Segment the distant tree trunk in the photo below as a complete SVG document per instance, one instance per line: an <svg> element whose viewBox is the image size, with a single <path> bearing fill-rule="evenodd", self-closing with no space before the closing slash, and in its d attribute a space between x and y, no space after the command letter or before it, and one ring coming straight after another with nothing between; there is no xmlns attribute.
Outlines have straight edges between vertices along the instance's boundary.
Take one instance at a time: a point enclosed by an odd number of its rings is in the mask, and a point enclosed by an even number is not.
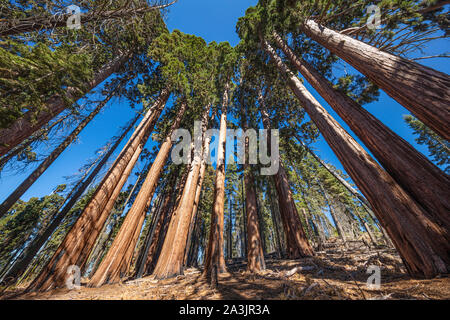
<svg viewBox="0 0 450 320"><path fill-rule="evenodd" d="M21 118L17 120L9 127L4 129L0 129L0 156L2 156L8 152L27 138L47 124L50 120L59 114L67 108L66 100L74 101L78 100L82 95L79 90L69 87L67 91L65 99L64 99L58 95L51 97L47 102L47 111L42 111L37 114L33 111L29 111ZM93 80L86 85L86 93L92 90L114 73L118 71L120 68L130 57L130 53L124 53L112 62L104 66L96 75Z"/></svg>
<svg viewBox="0 0 450 320"><path fill-rule="evenodd" d="M150 204L162 171L167 161L173 143L171 137L174 130L178 129L187 106L184 102L180 108L176 117L165 140L162 144L156 157L138 194L121 227L108 252L95 273L89 282L89 287L98 287L105 283L113 283L118 281L128 272L133 254L135 248L144 222L146 213Z"/></svg>
<svg viewBox="0 0 450 320"><path fill-rule="evenodd" d="M388 53L362 42L324 27L311 20L307 20L299 27L307 36L316 41L354 67L382 89L389 95L415 115L421 121L445 139L450 140L450 133L447 126L450 121L450 107L448 101L450 101L450 77L443 73L417 63Z"/></svg>
<svg viewBox="0 0 450 320"><path fill-rule="evenodd" d="M355 205L352 200L353 212L354 214L358 219L369 236L370 239L373 245L376 246L377 244L377 242L375 236L374 236L370 227L367 223L361 216L357 210L356 206Z"/></svg>
<svg viewBox="0 0 450 320"><path fill-rule="evenodd" d="M332 218L337 231L338 235L341 239L345 247L347 246L346 243L346 236L341 224L341 223L337 216L334 208L328 195L321 182L317 179L317 183L328 206L330 214Z"/></svg>
<svg viewBox="0 0 450 320"><path fill-rule="evenodd" d="M282 219L287 242L287 255L292 259L314 255L313 250L309 243L302 226L289 184L288 178L282 163L278 158L279 164L279 170L273 177L274 182L277 192L280 212ZM262 118L264 127L267 131L271 129L270 119L265 106L264 98L261 92L259 92L260 111ZM270 135L268 135L268 141L270 139ZM269 141L267 145L271 145Z"/></svg>
<svg viewBox="0 0 450 320"><path fill-rule="evenodd" d="M224 212L225 190L225 166L226 144L227 122L227 115L229 99L229 84L227 84L224 91L222 101L222 112L220 120L220 126L218 143L216 175L214 190L214 197L211 216L211 221L210 232L204 267L204 274L213 287L217 281L217 274L226 272L226 267L224 257L223 246L224 242L223 238L224 226Z"/></svg>
<svg viewBox="0 0 450 320"><path fill-rule="evenodd" d="M258 188L255 180L254 183L254 187L256 198L256 207L259 225L259 232L261 239L262 248L264 257L267 253L267 246L265 236L265 227L260 205Z"/></svg>
<svg viewBox="0 0 450 320"><path fill-rule="evenodd" d="M207 107L202 118L202 132L199 136L200 141L195 141L194 145L200 146L200 154L194 147L194 156L190 166L189 172L180 202L175 210L166 235L157 264L153 273L156 278L161 279L168 278L183 274L186 249L190 225L193 221L193 210L195 205L196 193L199 181L204 144L204 136L207 126L208 113L211 107Z"/></svg>
<svg viewBox="0 0 450 320"><path fill-rule="evenodd" d="M349 97L333 88L331 83L305 61L298 58L284 41L275 32L274 37L278 45L298 70L349 126L375 156L386 170L400 185L403 189L411 194L417 202L425 208L430 219L447 230L446 239L450 242L450 193L450 178L407 142L401 138Z"/></svg>
<svg viewBox="0 0 450 320"><path fill-rule="evenodd" d="M274 234L275 236L276 249L278 258L280 259L282 258L284 254L283 249L281 244L281 240L280 227L278 222L278 218L277 216L278 214L276 206L274 199L274 191L270 183L268 180L269 196L271 211L271 215L273 226L275 230Z"/></svg>
<svg viewBox="0 0 450 320"><path fill-rule="evenodd" d="M46 16L33 16L22 19L3 19L0 22L0 36L2 37L14 35L27 32L40 31L63 27L67 27L67 22L71 15L71 14L63 13L65 14L61 14ZM118 10L111 10L96 12L89 12L80 14L81 23L85 24L94 21L101 21L124 18L131 18L136 15L142 15L153 10L159 10L168 7L177 1L173 1L167 4L150 6L146 6L138 8L122 8Z"/></svg>
<svg viewBox="0 0 450 320"><path fill-rule="evenodd" d="M229 199L229 213L228 226L227 230L228 230L227 236L228 234L227 241L227 257L230 261L233 257L232 248L232 210L233 212L232 206L231 199Z"/></svg>
<svg viewBox="0 0 450 320"><path fill-rule="evenodd" d="M83 194L116 149L140 117L138 114L123 132L98 163L86 179L78 184L74 187L75 192L70 197L55 219L46 228L44 232L32 241L20 257L16 261L5 276L4 279L9 279L8 282L13 283L22 275L37 253L63 220L79 198Z"/></svg>
<svg viewBox="0 0 450 320"><path fill-rule="evenodd" d="M77 139L79 134L103 108L110 100L114 96L114 92L111 92L103 101L99 103L95 109L68 135L62 143L55 148L52 152L9 196L0 205L0 218L5 215L18 200L50 166L72 142Z"/></svg>
<svg viewBox="0 0 450 320"><path fill-rule="evenodd" d="M103 179L89 203L85 208L76 222L56 251L52 259L44 268L27 290L39 290L44 291L54 287L64 286L67 268L71 265L76 265L83 268L87 258L104 223L110 213L103 211L108 203L120 180L128 177L131 171L125 172L129 163L136 155L136 151L142 149L170 94L169 90L164 89L161 93L159 97L152 107L146 114L106 175Z"/></svg>
<svg viewBox="0 0 450 320"><path fill-rule="evenodd" d="M299 79L290 71L273 49L267 42L262 40L262 46L272 58L281 73L288 78L288 84L301 103L307 113L314 122L353 180L372 205L379 221L387 230L405 264L408 271L412 276L429 278L450 271L450 256L448 255L450 243L442 236L446 231L428 219L424 211L370 156L328 113L306 89Z"/></svg>

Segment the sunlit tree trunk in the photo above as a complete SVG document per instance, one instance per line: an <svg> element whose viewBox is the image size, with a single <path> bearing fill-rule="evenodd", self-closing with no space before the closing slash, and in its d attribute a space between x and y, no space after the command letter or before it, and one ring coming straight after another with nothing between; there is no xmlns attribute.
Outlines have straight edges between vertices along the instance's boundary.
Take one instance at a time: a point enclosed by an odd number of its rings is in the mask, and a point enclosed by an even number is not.
<svg viewBox="0 0 450 320"><path fill-rule="evenodd" d="M253 184L254 180L249 164L244 164L244 172L245 192L246 198L247 230L247 270L251 272L257 272L265 269L265 261L264 257L258 217L256 200L256 196Z"/></svg>
<svg viewBox="0 0 450 320"><path fill-rule="evenodd" d="M287 253L290 259L294 259L302 257L309 256L314 254L313 250L309 243L302 226L289 184L288 178L283 165L279 159L279 170L273 177L274 183L277 191L279 207L287 240ZM267 130L271 130L271 126L269 116L266 109L264 98L260 91L258 99L260 103L260 111L264 127ZM270 134L267 135L269 141L268 144L270 147Z"/></svg>
<svg viewBox="0 0 450 320"><path fill-rule="evenodd" d="M442 273L450 272L449 242L442 236L446 231L428 219L424 211L370 156L328 113L308 91L301 82L287 67L275 51L266 41L262 41L262 46L271 57L281 73L288 78L288 84L301 103L303 107L324 137L352 179L371 204L380 223L384 226L403 260L408 271L413 277L432 277Z"/></svg>
<svg viewBox="0 0 450 320"><path fill-rule="evenodd" d="M112 194L116 193L118 184L121 180L125 182L131 172L130 165L130 161L136 161L138 157L136 151L142 149L170 94L168 90L163 90L157 100L152 107L146 114L106 175L103 179L89 203L83 211L72 228L56 251L53 257L30 286L27 290L47 290L51 288L63 286L65 283L67 268L71 265L76 265L82 269L94 244L96 239L104 224L109 214L108 210L104 211L105 207L109 206L108 201L113 199ZM115 199L110 208L114 205Z"/></svg>
<svg viewBox="0 0 450 320"><path fill-rule="evenodd" d="M92 287L98 287L105 283L113 283L119 281L121 277L125 276L129 269L134 250L136 246L145 219L145 215L150 204L162 171L167 161L173 143L171 137L174 130L178 129L187 106L184 102L180 108L167 136L162 144L156 157L136 198L108 252L90 281L88 285Z"/></svg>
<svg viewBox="0 0 450 320"><path fill-rule="evenodd" d="M445 139L450 140L450 132L447 127L450 120L450 77L443 73L409 60L382 51L377 48L348 36L329 29L311 20L307 20L299 27L305 34L347 62L367 77L403 106L410 111L421 121Z"/></svg>
<svg viewBox="0 0 450 320"><path fill-rule="evenodd" d="M170 197L166 199L163 205L162 210L163 215L161 216L157 226L156 225L155 234L148 252L144 268L144 274L152 274L155 268L160 255L167 232L173 215L182 197L183 193L186 183L189 172L189 164L187 168L176 184L176 188L171 191L173 191L170 195Z"/></svg>
<svg viewBox="0 0 450 320"><path fill-rule="evenodd" d="M204 134L206 130L208 115L210 107L207 107L202 118L202 133L199 135L200 141L194 141L193 144L199 146L201 150L194 150L194 156L191 163L188 176L186 182L180 202L173 215L164 242L156 267L153 273L156 278L161 279L167 278L183 274L184 270L184 264L187 247L187 243L190 226L193 221L193 209L195 205L196 193L198 185L201 169Z"/></svg>
<svg viewBox="0 0 450 320"><path fill-rule="evenodd" d="M429 218L446 230L446 239L450 242L450 186L450 178L407 142L397 135L348 96L334 89L330 83L309 64L296 56L286 43L275 32L274 37L277 44L305 78L330 105L344 121L348 124L350 128L364 143L390 175L398 182L400 186L412 196L420 204L425 208Z"/></svg>
<svg viewBox="0 0 450 320"><path fill-rule="evenodd" d="M224 224L224 212L225 190L225 160L226 144L227 122L227 115L229 99L229 84L227 84L222 97L222 113L220 119L220 126L218 144L217 155L216 174L214 190L214 199L212 208L210 232L204 267L204 274L209 280L211 285L214 286L217 284L217 277L219 273L226 272L226 268L223 249L224 239L223 240Z"/></svg>

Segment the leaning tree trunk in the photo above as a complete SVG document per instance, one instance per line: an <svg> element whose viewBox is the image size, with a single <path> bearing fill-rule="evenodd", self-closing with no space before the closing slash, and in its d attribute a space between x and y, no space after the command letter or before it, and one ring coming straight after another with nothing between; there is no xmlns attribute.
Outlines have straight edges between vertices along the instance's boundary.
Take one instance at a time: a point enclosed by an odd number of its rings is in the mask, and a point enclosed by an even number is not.
<svg viewBox="0 0 450 320"><path fill-rule="evenodd" d="M274 50L266 41L262 40L262 45L282 74L288 77L288 84L301 103L305 110L316 125L353 180L372 205L379 221L386 229L404 262L409 273L416 277L432 277L442 273L450 272L450 244L443 235L445 231L441 227L430 221L424 211L370 156L328 113L308 91L301 82L288 68Z"/></svg>
<svg viewBox="0 0 450 320"><path fill-rule="evenodd" d="M282 163L279 159L279 170L273 177L274 183L277 191L279 207L287 240L287 253L290 259L294 259L314 255L313 250L309 243L302 226L301 222L293 197L289 184L288 178ZM260 91L258 99L260 103L260 111L264 127L267 131L271 129L270 119L265 106L264 98ZM270 139L270 135L268 135L268 141ZM267 144L270 146L270 140Z"/></svg>
<svg viewBox="0 0 450 320"><path fill-rule="evenodd" d="M68 87L64 98L58 95L53 96L47 100L46 107L46 111L42 111L37 114L33 111L29 111L21 118L15 121L10 127L0 130L0 156L2 156L8 152L27 138L47 124L50 120L59 114L67 108L67 104L66 101L76 101L82 96L96 87L114 73L118 71L123 64L132 56L128 52L121 55L111 63L105 65L86 86L86 90L83 94L77 89L72 87Z"/></svg>
<svg viewBox="0 0 450 320"><path fill-rule="evenodd" d="M124 138L128 133L140 117L138 114L123 132L98 163L89 175L84 181L80 181L80 185L74 187L75 192L71 195L69 199L56 217L40 236L34 239L33 241L11 267L7 274L5 275L4 279L9 279L10 283L15 282L24 272L35 256L36 254L57 228L70 210L75 204L80 197L86 190L103 167Z"/></svg>
<svg viewBox="0 0 450 320"><path fill-rule="evenodd" d="M176 184L176 188L169 193L170 197L166 199L162 209L163 214L160 218L156 227L155 234L152 240L152 243L148 251L144 267L144 274L152 274L154 270L159 259L160 254L163 246L172 217L176 208L181 200L188 176L190 170L190 165L188 165L187 168Z"/></svg>
<svg viewBox="0 0 450 320"><path fill-rule="evenodd" d="M77 138L80 133L104 107L114 95L114 90L101 102L98 105L65 139L60 145L56 147L48 157L23 181L0 205L0 218L5 215L18 200L50 166L72 142L77 139Z"/></svg>
<svg viewBox="0 0 450 320"><path fill-rule="evenodd" d="M425 208L430 219L447 230L446 239L450 242L450 193L450 178L407 142L397 135L348 96L334 89L328 81L308 63L298 58L278 34L273 33L277 44L305 78L349 126L352 131L358 136L386 170L400 185L403 189L409 193Z"/></svg>
<svg viewBox="0 0 450 320"><path fill-rule="evenodd" d="M220 120L220 126L218 143L216 173L214 192L214 197L211 216L211 222L209 239L206 254L204 266L204 274L212 286L217 285L217 275L226 271L223 248L224 216L225 186L225 164L226 144L227 122L227 114L229 99L229 84L226 84L222 99L222 112Z"/></svg>
<svg viewBox="0 0 450 320"><path fill-rule="evenodd" d="M118 281L128 272L136 245L145 219L145 215L151 202L155 190L163 169L167 161L173 143L171 137L174 130L178 129L186 109L186 104L183 102L165 140L162 144L158 153L135 200L111 246L89 283L89 287L98 287L105 283L113 283Z"/></svg>
<svg viewBox="0 0 450 320"><path fill-rule="evenodd" d="M53 257L29 287L28 290L47 290L53 287L59 287L64 285L66 274L66 269L71 265L76 265L82 269L90 252L101 229L109 214L108 210L103 210L109 205L108 202L116 191L119 182L125 182L131 172L128 165L132 160L137 159L136 155L143 147L170 94L168 90L164 89L155 103L138 126L135 131L98 187L95 193L72 228L56 251Z"/></svg>
<svg viewBox="0 0 450 320"><path fill-rule="evenodd" d="M202 189L203 183L205 176L207 164L207 161L209 157L210 149L211 136L205 136L204 134L203 141L203 151L200 170L199 175L198 182L195 193L195 199L192 211L192 219L190 232L188 238L187 251L190 247L191 236L193 227L194 227L193 222L197 221L198 214L198 210ZM213 122L215 117L214 111L210 121Z"/></svg>
<svg viewBox="0 0 450 320"><path fill-rule="evenodd" d="M294 135L299 142L317 161L319 163L340 183L356 198L359 200L365 209L375 222L376 223L373 211L371 205L364 196L360 193L354 188L341 176L328 165L313 152L310 148L305 145L297 135ZM377 225L381 232L385 240L387 246L393 246L385 230L381 225L377 224Z"/></svg>
<svg viewBox="0 0 450 320"><path fill-rule="evenodd" d="M445 139L450 140L450 132L447 127L450 120L450 77L443 73L409 60L388 53L348 36L329 29L311 20L307 20L299 27L307 36L319 43L354 67L382 89L389 95L411 112L421 121Z"/></svg>
<svg viewBox="0 0 450 320"><path fill-rule="evenodd" d="M67 14L58 14L47 16L36 16L20 19L2 19L0 22L0 37L9 36L27 32L40 31L62 27L66 27L68 19L70 18L72 14L65 13ZM132 16L142 15L153 10L159 10L167 7L175 3L178 0L176 0L164 5L146 6L132 9L124 8L117 10L111 10L88 13L90 12L80 14L80 23L85 24L94 21L103 21L114 19L132 18Z"/></svg>
<svg viewBox="0 0 450 320"><path fill-rule="evenodd" d="M204 135L206 131L208 115L210 107L206 107L202 119L202 124L201 133L193 143L194 156L192 160L187 178L181 199L172 217L161 251L156 267L153 274L158 279L163 279L172 277L183 274L184 270L184 264L187 247L187 243L190 226L193 221L193 211L202 163L202 159L204 147Z"/></svg>

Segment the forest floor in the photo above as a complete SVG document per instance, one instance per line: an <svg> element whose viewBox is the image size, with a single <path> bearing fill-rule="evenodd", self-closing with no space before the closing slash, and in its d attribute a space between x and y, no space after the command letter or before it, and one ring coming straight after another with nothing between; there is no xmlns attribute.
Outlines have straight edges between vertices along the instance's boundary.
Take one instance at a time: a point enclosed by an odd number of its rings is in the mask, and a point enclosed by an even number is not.
<svg viewBox="0 0 450 320"><path fill-rule="evenodd" d="M352 300L363 299L373 300L378 299L390 300L397 299L450 299L450 277L444 277L427 280L414 280L407 275L403 265L395 250L386 248L370 249L364 246L353 245L349 250L334 246L317 253L315 257L293 260L268 259L266 270L257 274L250 274L245 271L246 267L245 262L236 262L228 266L228 273L219 275L219 287L213 291L202 277L200 269L192 268L185 270L185 275L165 280L156 280L151 277L111 284L96 288L88 288L84 286L77 290L59 289L41 293L20 294L20 290L15 292L4 292L0 299L19 299L92 300L144 300L148 299L155 300L175 299L179 300L216 299L276 299L280 300L291 299L348 299ZM371 274L366 271L370 265L381 266L381 288L369 288L366 283Z"/></svg>

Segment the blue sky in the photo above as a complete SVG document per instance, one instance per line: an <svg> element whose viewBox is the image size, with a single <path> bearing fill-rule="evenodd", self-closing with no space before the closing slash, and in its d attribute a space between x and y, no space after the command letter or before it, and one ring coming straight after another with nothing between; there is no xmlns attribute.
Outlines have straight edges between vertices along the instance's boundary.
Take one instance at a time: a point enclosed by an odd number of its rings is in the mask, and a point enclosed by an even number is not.
<svg viewBox="0 0 450 320"><path fill-rule="evenodd" d="M107 106L81 133L77 142L68 148L22 198L26 200L33 196L42 196L50 193L58 184L65 183L64 177L77 173L78 169L90 158L94 157L97 149L103 146L106 141L119 132L119 128L127 123L132 118L136 111L130 109L127 103L116 99ZM257 3L257 0L226 0L222 1L200 0L181 0L171 8L166 21L170 30L178 29L183 32L203 37L207 42L214 41L218 42L227 41L233 46L237 44L239 39L235 32L235 26L238 18L244 15L246 8ZM401 117L409 112L382 92L379 101L364 106L376 117L422 152L427 155L426 148L415 143L411 132ZM24 173L13 176L4 172L0 178L0 201L3 201L6 197L35 167L30 166ZM343 170L338 160L324 140L322 138L313 145L318 154L326 161ZM420 60L423 64L450 74L450 65L443 59ZM440 40L427 48L426 54L448 52L450 47L448 40ZM345 124L313 89L308 84L307 87L313 94L340 123L355 137ZM139 163L133 172L139 171L143 165ZM128 183L132 183L137 179L133 174ZM48 146L49 151L55 146ZM116 153L120 151L121 145Z"/></svg>

